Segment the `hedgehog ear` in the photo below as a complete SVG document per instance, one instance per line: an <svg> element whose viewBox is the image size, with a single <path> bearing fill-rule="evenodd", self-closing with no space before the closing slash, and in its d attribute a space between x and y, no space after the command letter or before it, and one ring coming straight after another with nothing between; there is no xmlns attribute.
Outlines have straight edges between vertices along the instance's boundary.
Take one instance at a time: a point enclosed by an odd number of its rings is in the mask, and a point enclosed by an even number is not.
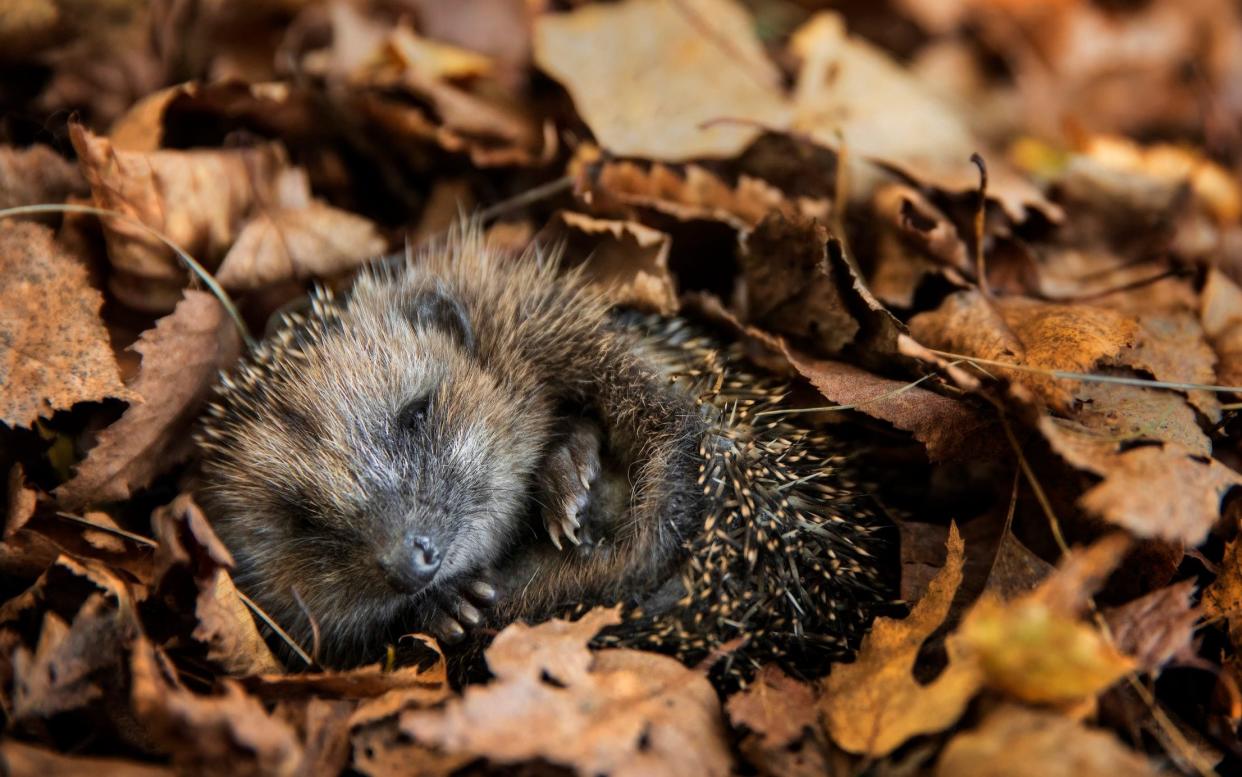
<svg viewBox="0 0 1242 777"><path fill-rule="evenodd" d="M408 298L403 307L404 313L413 325L422 328L436 328L453 337L464 350L473 351L475 345L473 329L464 305L456 296L438 286L417 291Z"/></svg>

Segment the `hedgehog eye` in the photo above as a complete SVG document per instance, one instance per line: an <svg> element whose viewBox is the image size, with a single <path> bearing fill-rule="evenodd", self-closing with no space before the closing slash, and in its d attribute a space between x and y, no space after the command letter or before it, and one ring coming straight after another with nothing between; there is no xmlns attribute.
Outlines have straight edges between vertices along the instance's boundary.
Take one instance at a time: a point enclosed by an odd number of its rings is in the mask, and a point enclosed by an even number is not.
<svg viewBox="0 0 1242 777"><path fill-rule="evenodd" d="M410 401L400 410L398 418L401 426L408 429L420 429L425 425L430 409L430 396L425 396Z"/></svg>

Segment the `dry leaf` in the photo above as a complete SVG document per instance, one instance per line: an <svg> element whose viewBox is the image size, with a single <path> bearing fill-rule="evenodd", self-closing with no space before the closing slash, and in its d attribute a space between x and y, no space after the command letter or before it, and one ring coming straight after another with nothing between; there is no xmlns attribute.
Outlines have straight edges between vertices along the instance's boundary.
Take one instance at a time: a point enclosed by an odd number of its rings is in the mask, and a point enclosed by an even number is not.
<svg viewBox="0 0 1242 777"><path fill-rule="evenodd" d="M37 204L60 204L70 197L85 195L88 190L85 181L75 166L47 146L36 145L21 149L0 145L0 209Z"/></svg>
<svg viewBox="0 0 1242 777"><path fill-rule="evenodd" d="M1034 592L1004 603L993 594L985 594L973 607L954 636L950 638L950 648L970 656L984 671L989 685L1023 700L1036 703L1071 703L1105 690L1134 667L1098 629L1079 620L1079 613L1086 607L1087 601L1121 559L1130 541L1122 535L1111 535L1085 549L1068 554L1054 572Z"/></svg>
<svg viewBox="0 0 1242 777"><path fill-rule="evenodd" d="M0 221L0 385L6 387L0 398L0 423L22 428L80 402L97 401L107 398L130 399L134 396L121 384L119 372L99 313L104 298L88 284L86 268L57 244L48 228L28 222Z"/></svg>
<svg viewBox="0 0 1242 777"><path fill-rule="evenodd" d="M1039 427L1056 452L1073 465L1103 477L1102 482L1087 491L1079 500L1082 507L1139 536L1179 541L1193 547L1201 543L1219 519L1221 501L1230 489L1242 484L1242 476L1220 462L1173 442L1126 447L1121 440L1099 437L1069 423L1045 417Z"/></svg>
<svg viewBox="0 0 1242 777"><path fill-rule="evenodd" d="M96 206L124 214L161 233L200 262L213 267L236 238L247 215L259 200L271 201L275 176L285 164L284 153L274 144L247 149L135 152L114 149L109 141L75 124L70 131L81 169L90 184ZM104 221L109 257L115 270L108 287L132 308L155 312L171 310L179 299L185 272L169 248L146 231L129 222L113 219Z"/></svg>
<svg viewBox="0 0 1242 777"><path fill-rule="evenodd" d="M980 455L982 451L1001 450L995 423L966 404L904 382L881 377L846 363L816 359L800 354L785 345L784 352L791 364L829 400L890 423L897 428L908 431L926 447L929 459L934 462Z"/></svg>
<svg viewBox="0 0 1242 777"><path fill-rule="evenodd" d="M132 348L142 355L141 370L129 389L141 398L116 422L99 434L96 444L77 467L74 477L54 492L62 504L72 509L81 505L127 499L133 491L148 486L154 477L177 463L189 452L184 443L187 429L221 370L227 369L238 356L240 347L237 330L221 304L208 293L190 290L172 313L159 320Z"/></svg>
<svg viewBox="0 0 1242 777"><path fill-rule="evenodd" d="M1225 618L1228 623L1231 640L1235 647L1242 645L1242 535L1231 540L1226 546L1216 579L1203 590L1202 605L1205 614L1209 617Z"/></svg>
<svg viewBox="0 0 1242 777"><path fill-rule="evenodd" d="M1107 611L1105 615L1114 643L1121 652L1134 659L1141 668L1150 672L1157 671L1176 657L1193 655L1192 641L1201 613L1190 603L1196 588L1195 580L1187 580L1180 583L1153 591L1145 596L1121 606Z"/></svg>
<svg viewBox="0 0 1242 777"><path fill-rule="evenodd" d="M807 342L819 352L834 353L851 343L861 326L850 313L838 287L837 270L829 260L827 249L829 234L826 228L814 221L800 219L790 220L778 213L766 219L746 236L741 261L744 286L743 317L748 323Z"/></svg>
<svg viewBox="0 0 1242 777"><path fill-rule="evenodd" d="M930 684L922 685L911 674L922 643L943 623L962 578L964 545L955 525L950 528L946 564L905 619L877 618L863 641L854 663L836 665L824 682L819 704L825 728L833 740L847 751L879 757L890 752L914 736L944 730L956 721L980 686L982 678L974 663L951 654L948 666Z"/></svg>
<svg viewBox="0 0 1242 777"><path fill-rule="evenodd" d="M24 744L13 739L0 743L0 771L11 777L78 777L82 775L106 775L110 777L175 777L176 772L169 767L120 759L65 755Z"/></svg>
<svg viewBox="0 0 1242 777"><path fill-rule="evenodd" d="M802 737L806 729L816 725L818 717L812 686L789 677L776 665L768 665L759 670L753 681L743 691L730 696L725 707L733 726L742 726L759 735L764 747L777 748L791 744Z"/></svg>
<svg viewBox="0 0 1242 777"><path fill-rule="evenodd" d="M1215 381L1227 386L1242 386L1242 288L1217 269L1210 269L1201 296L1200 318L1203 328L1218 359Z"/></svg>
<svg viewBox="0 0 1242 777"><path fill-rule="evenodd" d="M229 290L249 290L289 280L303 280L310 277L327 277L358 267L361 263L382 253L387 244L371 221L309 198L309 185L301 171L286 171L281 180L293 174L305 189L305 196L287 197L282 193L280 206L264 209L244 227L219 267L216 279Z"/></svg>
<svg viewBox="0 0 1242 777"><path fill-rule="evenodd" d="M847 36L842 18L837 13L823 12L815 15L794 33L789 48L801 62L793 97L795 114L792 126L834 149L843 141L847 154L892 167L920 181L953 192L969 192L978 186L978 173L970 162L971 154L983 150L962 118L880 49L860 39ZM998 159L989 162L990 183L989 194L1000 203L1014 221L1023 221L1030 206L1059 221L1060 209L1048 202L1029 182L1008 170ZM867 180L865 170L856 170L855 180ZM901 106L900 120L894 120L893 106Z"/></svg>
<svg viewBox="0 0 1242 777"><path fill-rule="evenodd" d="M731 761L718 699L706 677L663 655L627 650L588 651L585 644L602 628L618 621L615 610L596 610L574 623L557 620L531 627L518 623L503 630L487 652L488 665L497 678L485 686L472 686L440 711L412 711L402 715L401 728L417 740L451 754L474 754L502 764L541 759L589 774L633 775L730 774ZM527 732L523 737L512 736L517 729Z"/></svg>
<svg viewBox="0 0 1242 777"><path fill-rule="evenodd" d="M197 621L192 632L193 637L207 646L207 657L217 662L231 675L278 673L283 670L259 633L249 609L242 601L227 570L233 566L232 556L216 536L201 511L187 495L180 495L169 505L156 510L152 517L152 528L159 545L155 558L157 586L168 596L177 588L179 577L189 577L195 590L190 598Z"/></svg>
<svg viewBox="0 0 1242 777"><path fill-rule="evenodd" d="M1014 705L1006 705L992 711L978 728L959 734L950 741L937 763L936 774L940 777L1113 777L1117 775L1154 776L1162 773L1143 756L1123 746L1114 735L1102 730L1087 728L1072 718L1056 713L1032 710Z"/></svg>
<svg viewBox="0 0 1242 777"><path fill-rule="evenodd" d="M14 464L9 472L7 482L7 492L8 496L2 533L3 540L7 541L28 523L30 519L34 515L37 503L37 492L26 485L24 471L20 464Z"/></svg>
<svg viewBox="0 0 1242 777"><path fill-rule="evenodd" d="M673 315L678 309L676 287L668 267L669 235L637 223L597 219L581 214L563 211L557 217L565 227L586 238L584 250L578 250L582 240L571 241L567 247L567 255L588 257L585 263L588 277L594 282L608 289L610 296L617 304L632 306L666 315Z"/></svg>
<svg viewBox="0 0 1242 777"><path fill-rule="evenodd" d="M171 755L178 773L234 775L239 771L282 777L296 775L303 758L303 752L296 733L288 723L268 714L257 700L245 694L234 681L223 680L223 695L199 696L181 687L169 673L167 658L143 638L133 646L130 663L133 712L150 737Z"/></svg>
<svg viewBox="0 0 1242 777"><path fill-rule="evenodd" d="M32 653L20 646L12 658L15 678L12 715L19 720L50 717L55 714L81 708L102 695L100 673L115 673L121 663L124 650L137 633L137 626L128 602L110 603L103 593L94 593L85 601L69 625L53 612L45 612L37 646Z"/></svg>
<svg viewBox="0 0 1242 777"><path fill-rule="evenodd" d="M945 351L1046 370L1089 371L1103 360L1115 359L1139 338L1140 328L1135 320L1115 311L1084 305L1060 305L1019 298L1003 298L990 303L974 290L959 292L947 298L936 311L919 314L910 321L911 335L921 343ZM1039 373L1010 371L990 365L986 369L996 371L1031 390L1054 408L1064 411L1069 409L1076 384Z"/></svg>
<svg viewBox="0 0 1242 777"><path fill-rule="evenodd" d="M534 25L534 59L541 69L565 86L600 145L613 154L669 161L735 156L759 135L762 127L781 128L787 122L788 108L779 87L780 75L767 59L746 10L731 0L626 0L617 4L583 6L567 14L539 16Z"/></svg>

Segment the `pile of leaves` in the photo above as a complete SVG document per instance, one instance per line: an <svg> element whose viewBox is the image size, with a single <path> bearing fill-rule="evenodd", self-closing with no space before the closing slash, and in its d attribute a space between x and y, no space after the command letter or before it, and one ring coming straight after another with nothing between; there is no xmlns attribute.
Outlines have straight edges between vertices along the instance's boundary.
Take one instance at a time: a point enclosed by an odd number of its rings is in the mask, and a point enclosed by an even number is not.
<svg viewBox="0 0 1242 777"><path fill-rule="evenodd" d="M1242 423L1242 11L1231 0L894 0L834 3L835 12L788 0L456 0L8 1L0 14L0 205L0 280L0 692L5 728L0 757L9 774L448 774L452 773L705 774L1206 774L1242 766L1242 543L1239 539ZM756 363L798 379L824 422L847 418L865 427L900 535L900 583L908 614L878 619L855 659L810 682L770 668L723 700L697 668L651 653L587 648L616 612L502 630L487 652L489 682L452 689L435 641L411 634L371 667L326 672L309 644L276 650L282 634L231 582L231 557L186 489L195 458L190 431L206 394L273 313L317 284L342 285L369 258L441 237L462 213L476 213L499 251L557 241L623 304L698 318L745 342Z"/></svg>

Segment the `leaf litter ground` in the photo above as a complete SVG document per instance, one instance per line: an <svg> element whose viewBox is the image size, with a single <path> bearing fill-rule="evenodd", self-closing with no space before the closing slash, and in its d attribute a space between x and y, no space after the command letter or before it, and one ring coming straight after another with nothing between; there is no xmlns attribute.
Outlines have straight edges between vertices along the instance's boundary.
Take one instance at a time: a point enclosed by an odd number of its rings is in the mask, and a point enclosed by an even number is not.
<svg viewBox="0 0 1242 777"><path fill-rule="evenodd" d="M1242 766L1242 540L1238 540L1242 374L1242 11L1226 0L837 3L829 11L781 0L625 0L609 3L510 0L166 3L21 0L0 16L0 208L29 208L0 220L0 513L0 693L6 730L0 757L10 774L588 774L1228 774ZM229 311L168 244L190 254L228 293L253 331L315 283L338 286L372 256L433 240L466 213L480 212L499 251L555 240L622 304L705 320L745 343L757 364L800 378L817 419L863 425L877 454L879 493L899 524L903 615L878 618L855 658L808 682L771 667L722 700L698 668L650 653L588 649L613 612L503 630L488 649L489 682L454 689L435 641L411 634L374 665L339 673L314 666L315 645L290 647L231 579L232 558L183 486L196 457L188 436L212 381L245 347Z"/></svg>

